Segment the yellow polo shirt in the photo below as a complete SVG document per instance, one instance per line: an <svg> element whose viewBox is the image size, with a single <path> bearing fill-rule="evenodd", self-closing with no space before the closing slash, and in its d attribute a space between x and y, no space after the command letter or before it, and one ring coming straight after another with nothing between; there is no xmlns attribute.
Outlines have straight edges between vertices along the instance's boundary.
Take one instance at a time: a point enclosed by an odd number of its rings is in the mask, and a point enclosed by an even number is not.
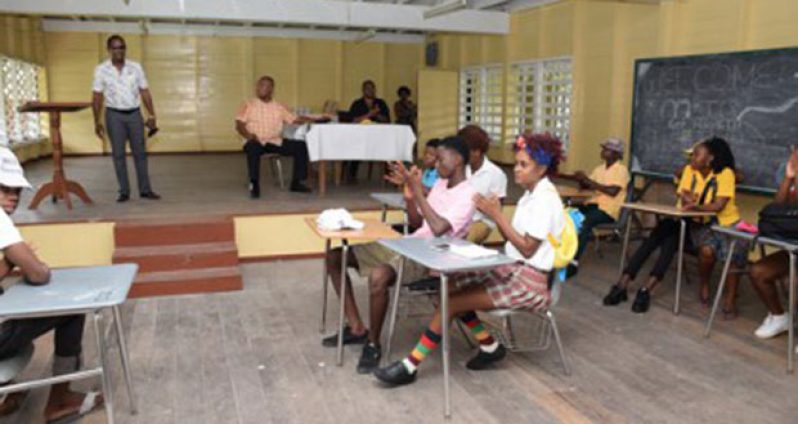
<svg viewBox="0 0 798 424"><path fill-rule="evenodd" d="M725 168L719 173L710 173L705 177L688 165L684 169L679 185L677 189L677 193L687 190L692 192L700 196L703 192L708 183L714 179L717 189L710 188L702 204L708 204L713 202L715 198L726 197L729 199L725 207L717 214L718 224L725 226L729 226L740 220L740 214L735 202L736 182L734 171L729 168Z"/></svg>
<svg viewBox="0 0 798 424"><path fill-rule="evenodd" d="M620 210L626 196L628 183L630 178L627 168L619 161L607 168L604 163L596 167L590 175L590 179L602 185L609 186L619 186L621 189L616 196L610 196L604 193L598 192L586 202L589 204L596 204L600 210L604 211L608 215L617 220L620 214Z"/></svg>

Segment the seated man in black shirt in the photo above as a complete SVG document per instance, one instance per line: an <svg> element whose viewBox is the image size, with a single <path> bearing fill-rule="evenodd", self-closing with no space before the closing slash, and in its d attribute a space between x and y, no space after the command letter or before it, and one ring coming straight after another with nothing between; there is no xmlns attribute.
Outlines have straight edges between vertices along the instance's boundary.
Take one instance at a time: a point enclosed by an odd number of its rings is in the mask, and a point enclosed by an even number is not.
<svg viewBox="0 0 798 424"><path fill-rule="evenodd" d="M366 121L370 121L380 123L391 123L390 111L388 106L384 100L376 97L376 87L373 81L367 80L362 83L362 97L354 101L350 107L349 115L354 123L360 123ZM355 182L357 179L357 174L359 165L359 161L350 161L348 164L348 182Z"/></svg>

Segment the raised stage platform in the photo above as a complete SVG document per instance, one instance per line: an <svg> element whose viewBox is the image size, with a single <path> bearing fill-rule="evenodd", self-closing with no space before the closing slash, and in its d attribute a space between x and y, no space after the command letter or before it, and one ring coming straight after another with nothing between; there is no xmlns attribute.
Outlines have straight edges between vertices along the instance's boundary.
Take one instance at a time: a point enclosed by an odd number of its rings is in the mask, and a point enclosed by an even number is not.
<svg viewBox="0 0 798 424"><path fill-rule="evenodd" d="M65 159L65 168L68 177L82 184L93 201L94 205L86 205L75 198L73 210L68 210L63 202L55 204L45 200L35 212L27 209L33 193L26 193L14 218L17 223L38 223L135 220L187 216L233 216L316 212L333 207L343 207L355 210L378 209L379 205L369 198L369 192L391 190L393 186L381 182L378 174L381 170L380 166L374 166L374 174L370 180L366 178L367 164L361 164L359 184L337 186L328 183L327 196L319 197L317 193L299 194L280 189L273 176L267 159L262 162L262 197L257 200L250 200L247 189L246 166L243 153L220 154L151 155L149 159L150 174L153 187L163 198L160 202L138 199L132 160L127 161L133 196L130 202L116 204L117 188L111 157L74 157ZM51 179L52 163L48 158L25 164L26 174L35 188ZM290 179L291 159L282 158L286 184ZM516 187L508 187L512 203L523 193Z"/></svg>

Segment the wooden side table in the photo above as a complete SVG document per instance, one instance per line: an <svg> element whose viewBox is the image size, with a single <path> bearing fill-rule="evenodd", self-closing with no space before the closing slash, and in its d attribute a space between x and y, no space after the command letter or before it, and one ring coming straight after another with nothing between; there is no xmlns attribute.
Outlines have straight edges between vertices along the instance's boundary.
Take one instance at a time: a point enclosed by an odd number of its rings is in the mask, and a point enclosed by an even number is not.
<svg viewBox="0 0 798 424"><path fill-rule="evenodd" d="M62 139L60 131L61 112L73 112L83 110L91 105L87 102L28 102L19 108L19 112L49 112L50 136L53 148L53 158L54 168L53 179L39 188L29 205L29 209L35 210L44 198L52 196L54 201L60 198L65 201L68 209L72 209L72 203L68 193L73 193L81 199L84 203L89 204L93 203L80 184L66 178L63 165L63 152Z"/></svg>

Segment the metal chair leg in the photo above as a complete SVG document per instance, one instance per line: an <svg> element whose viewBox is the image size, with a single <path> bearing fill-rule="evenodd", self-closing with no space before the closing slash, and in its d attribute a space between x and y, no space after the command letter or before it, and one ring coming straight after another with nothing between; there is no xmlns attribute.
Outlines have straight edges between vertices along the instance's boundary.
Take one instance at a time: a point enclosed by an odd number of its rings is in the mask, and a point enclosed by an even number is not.
<svg viewBox="0 0 798 424"><path fill-rule="evenodd" d="M322 280L322 289L323 293L322 306L322 312L320 328L320 333L324 334L326 327L326 322L328 302L328 257L331 245L331 240L326 238L325 244L325 248L323 265Z"/></svg>
<svg viewBox="0 0 798 424"><path fill-rule="evenodd" d="M281 163L281 159L279 157L275 157L274 159L273 157L272 169L274 170L276 164L277 176L278 181L281 189L285 189L285 187L282 167Z"/></svg>
<svg viewBox="0 0 798 424"><path fill-rule="evenodd" d="M98 348L98 352L102 368L101 380L104 399L107 423L114 424L114 416L113 397L107 349L103 338L104 332L104 326L102 320L102 311L95 311L93 315L94 329Z"/></svg>
<svg viewBox="0 0 798 424"><path fill-rule="evenodd" d="M478 346L476 346L469 335L469 333L464 327L462 321L459 320L461 319L455 318L454 320L455 322L457 327L461 333L461 334L471 350Z"/></svg>
<svg viewBox="0 0 798 424"><path fill-rule="evenodd" d="M737 240L733 239L730 244L728 252L725 260L723 269L712 308L705 327L704 337L707 338L709 337L715 316L722 297L728 275L733 253Z"/></svg>
<svg viewBox="0 0 798 424"><path fill-rule="evenodd" d="M121 315L118 305L112 308L116 331L117 335L117 339L123 370L131 411L131 414L137 414L137 405L132 385L132 377L130 369L130 362L121 320Z"/></svg>
<svg viewBox="0 0 798 424"><path fill-rule="evenodd" d="M347 260L349 249L348 240L344 239L342 241L342 256L341 279L340 300L338 329L337 352L337 365L340 367L343 363L343 339L345 316L345 303L347 287Z"/></svg>
<svg viewBox="0 0 798 424"><path fill-rule="evenodd" d="M680 312L680 297L684 263L684 251L687 225L684 220L680 220L680 225L679 242L677 262L677 275L675 287L675 295L673 311L674 315L678 315Z"/></svg>
<svg viewBox="0 0 798 424"><path fill-rule="evenodd" d="M571 368L564 350L561 340L558 328L556 324L555 318L553 313L550 310L545 313L551 325L551 331L554 337L563 366L564 372L567 376L571 376Z"/></svg>
<svg viewBox="0 0 798 424"><path fill-rule="evenodd" d="M517 345L515 335L513 329L511 315L504 316L503 324L507 335L507 340L510 346L507 346L511 349L514 349Z"/></svg>

